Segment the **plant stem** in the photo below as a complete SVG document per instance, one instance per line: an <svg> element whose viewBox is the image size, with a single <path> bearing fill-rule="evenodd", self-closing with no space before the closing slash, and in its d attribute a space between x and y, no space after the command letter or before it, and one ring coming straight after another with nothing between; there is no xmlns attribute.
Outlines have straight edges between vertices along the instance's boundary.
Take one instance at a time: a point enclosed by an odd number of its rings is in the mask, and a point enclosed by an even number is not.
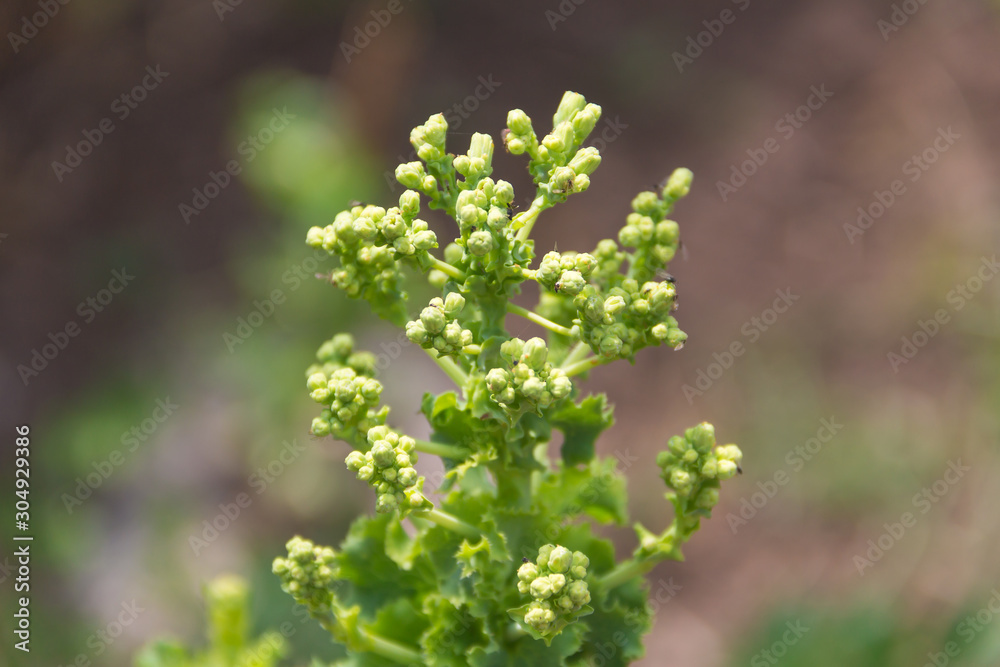
<svg viewBox="0 0 1000 667"><path fill-rule="evenodd" d="M584 358L590 350L590 345L583 341L579 341L570 351L561 363L561 368L564 370L576 362Z"/></svg>
<svg viewBox="0 0 1000 667"><path fill-rule="evenodd" d="M420 652L415 649L376 634L359 626L358 632L367 645L367 650L380 656L401 664L419 664L422 659ZM335 636L339 634L338 621L334 618L325 618L320 620L321 625L329 632Z"/></svg>
<svg viewBox="0 0 1000 667"><path fill-rule="evenodd" d="M549 320L538 314L515 304L509 302L506 308L508 312L519 315L557 334L569 337L573 336L572 330Z"/></svg>
<svg viewBox="0 0 1000 667"><path fill-rule="evenodd" d="M428 520L442 527L471 538L478 538L482 537L481 532L475 527L465 522L450 514L436 509L429 510L419 510L412 513L414 516Z"/></svg>
<svg viewBox="0 0 1000 667"><path fill-rule="evenodd" d="M606 590L610 590L617 586L634 577L644 575L652 569L657 561L652 559L639 561L631 558L620 563L608 573L600 578L595 582L595 586Z"/></svg>
<svg viewBox="0 0 1000 667"><path fill-rule="evenodd" d="M434 267L447 275L461 282L466 281L466 275L458 268L433 256L431 257Z"/></svg>
<svg viewBox="0 0 1000 667"><path fill-rule="evenodd" d="M481 345L473 344L463 347L462 352L466 354L475 355L480 354L482 350Z"/></svg>
<svg viewBox="0 0 1000 667"><path fill-rule="evenodd" d="M439 356L435 351L423 347L427 353L441 368L456 385L463 390L468 382L468 375L451 358Z"/></svg>
<svg viewBox="0 0 1000 667"><path fill-rule="evenodd" d="M562 368L564 375L570 377L588 371L597 366L608 362L608 360L595 356L592 356L582 359Z"/></svg>
<svg viewBox="0 0 1000 667"><path fill-rule="evenodd" d="M427 441L426 440L414 439L416 444L415 449L420 452L458 460L465 459L471 452L467 449L463 447Z"/></svg>
<svg viewBox="0 0 1000 667"><path fill-rule="evenodd" d="M512 223L516 225L519 221L523 225L517 233L516 239L520 241L526 241L530 235L533 227L540 213L553 205L546 194L539 194L533 201L529 209L521 214L516 215Z"/></svg>

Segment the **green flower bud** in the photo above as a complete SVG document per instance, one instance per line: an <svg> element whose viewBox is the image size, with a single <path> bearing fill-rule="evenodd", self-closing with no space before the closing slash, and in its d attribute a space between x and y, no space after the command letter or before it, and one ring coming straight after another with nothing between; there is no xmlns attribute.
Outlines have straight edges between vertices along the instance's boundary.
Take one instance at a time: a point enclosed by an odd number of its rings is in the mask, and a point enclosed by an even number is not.
<svg viewBox="0 0 1000 667"><path fill-rule="evenodd" d="M685 437L698 452L702 454L708 453L715 446L715 431L713 426L707 422L703 422L689 429L685 433Z"/></svg>
<svg viewBox="0 0 1000 667"><path fill-rule="evenodd" d="M587 104L585 108L576 114L573 118L572 124L574 133L578 143L584 141L588 135L592 132L601 115L601 107L595 104Z"/></svg>
<svg viewBox="0 0 1000 667"><path fill-rule="evenodd" d="M615 295L617 296L611 296L606 299L604 303L604 312L613 316L625 309L627 304L622 296Z"/></svg>
<svg viewBox="0 0 1000 667"><path fill-rule="evenodd" d="M425 308L421 311L420 320L423 324L428 334L432 335L436 335L442 332L447 322L447 318L441 309L432 305Z"/></svg>
<svg viewBox="0 0 1000 667"><path fill-rule="evenodd" d="M323 245L325 234L325 229L315 226L309 229L307 233L306 243L311 247L316 248L321 248Z"/></svg>
<svg viewBox="0 0 1000 667"><path fill-rule="evenodd" d="M537 600L543 600L547 599L553 595L553 588L549 581L548 577L539 577L530 583L530 590L531 596Z"/></svg>
<svg viewBox="0 0 1000 667"><path fill-rule="evenodd" d="M732 461L737 464L738 464L742 461L743 455L739 447L734 444L729 444L717 447L715 450L715 454L718 459Z"/></svg>
<svg viewBox="0 0 1000 667"><path fill-rule="evenodd" d="M508 152L514 155L521 155L526 151L527 147L524 141L518 138L515 135L511 134L506 137L506 145Z"/></svg>
<svg viewBox="0 0 1000 667"><path fill-rule="evenodd" d="M371 450L372 459L376 465L382 468L394 465L396 456L394 448L388 441L383 440L375 443Z"/></svg>
<svg viewBox="0 0 1000 667"><path fill-rule="evenodd" d="M601 162L601 157L598 149L592 147L588 147L579 150L571 160L568 165L577 175L588 175L594 172Z"/></svg>
<svg viewBox="0 0 1000 667"><path fill-rule="evenodd" d="M365 465L357 471L357 478L366 481L371 480L374 474L374 470L373 466L369 465Z"/></svg>
<svg viewBox="0 0 1000 667"><path fill-rule="evenodd" d="M496 206L505 207L514 201L514 192L512 184L504 180L499 180L495 183L493 197L493 202Z"/></svg>
<svg viewBox="0 0 1000 667"><path fill-rule="evenodd" d="M453 317L462 311L465 306L466 302L465 298L458 292L451 292L445 298L443 307L444 313L450 317Z"/></svg>
<svg viewBox="0 0 1000 667"><path fill-rule="evenodd" d="M582 253L574 256L574 264L577 271L584 277L589 276L597 266L597 261L595 257L588 253Z"/></svg>
<svg viewBox="0 0 1000 667"><path fill-rule="evenodd" d="M525 582L529 583L537 578L539 575L538 567L534 563L528 562L521 565L517 573L519 580Z"/></svg>
<svg viewBox="0 0 1000 667"><path fill-rule="evenodd" d="M692 449L685 452L682 458L684 462L689 464L693 463L698 460L699 456L698 451Z"/></svg>
<svg viewBox="0 0 1000 667"><path fill-rule="evenodd" d="M679 168L674 171L668 179L663 191L663 196L673 200L680 199L688 194L693 180L693 174L689 169L683 168Z"/></svg>
<svg viewBox="0 0 1000 667"><path fill-rule="evenodd" d="M542 399L547 389L545 382L536 376L533 376L524 381L521 387L521 391L528 399L536 402Z"/></svg>
<svg viewBox="0 0 1000 667"><path fill-rule="evenodd" d="M581 607L589 603L591 599L589 588L586 582L577 580L571 583L567 590L567 595L577 607Z"/></svg>
<svg viewBox="0 0 1000 667"><path fill-rule="evenodd" d="M656 193L648 191L639 193L632 201L631 206L633 210L643 216L651 216L658 212L661 207L661 202Z"/></svg>
<svg viewBox="0 0 1000 667"><path fill-rule="evenodd" d="M404 467L398 470L397 480L402 487L410 487L417 483L418 479L418 473L413 467Z"/></svg>
<svg viewBox="0 0 1000 667"><path fill-rule="evenodd" d="M553 117L553 127L557 126L561 123L567 121L571 121L577 113L583 111L587 105L586 101L583 95L570 91L566 91L561 100L556 112Z"/></svg>
<svg viewBox="0 0 1000 667"><path fill-rule="evenodd" d="M670 479L670 484L675 490L682 491L689 487L693 481L689 473L680 469L675 469L671 472Z"/></svg>
<svg viewBox="0 0 1000 667"><path fill-rule="evenodd" d="M307 388L311 390L326 388L328 383L328 379L324 373L318 372L309 376L307 380Z"/></svg>
<svg viewBox="0 0 1000 667"><path fill-rule="evenodd" d="M502 343L500 349L502 357L509 363L512 363L516 360L520 360L524 347L524 341L518 338L513 338Z"/></svg>
<svg viewBox="0 0 1000 667"><path fill-rule="evenodd" d="M446 274L439 270L435 269L428 273L428 281L431 286L437 289L443 289L445 286L449 278Z"/></svg>
<svg viewBox="0 0 1000 667"><path fill-rule="evenodd" d="M642 235L639 229L635 226L631 225L627 225L619 230L619 241L623 247L638 247L641 243L642 239Z"/></svg>
<svg viewBox="0 0 1000 667"><path fill-rule="evenodd" d="M398 501L394 493L384 493L378 495L377 500L376 511L379 513L390 513L398 507Z"/></svg>
<svg viewBox="0 0 1000 667"><path fill-rule="evenodd" d="M420 198L419 193L413 190L406 190L400 195L399 202L399 208L402 214L406 217L412 219L419 213L420 207Z"/></svg>
<svg viewBox="0 0 1000 667"><path fill-rule="evenodd" d="M702 476L710 479L716 477L718 473L718 467L716 459L711 458L702 465L701 472Z"/></svg>
<svg viewBox="0 0 1000 667"><path fill-rule="evenodd" d="M717 462L718 470L718 479L723 480L733 477L738 471L738 467L735 462L728 460L720 460Z"/></svg>
<svg viewBox="0 0 1000 667"><path fill-rule="evenodd" d="M461 262L464 255L464 251L462 247L454 242L444 248L444 259L447 263L455 265Z"/></svg>
<svg viewBox="0 0 1000 667"><path fill-rule="evenodd" d="M493 368L487 373L486 378L487 386L491 392L495 394L504 390L507 386L509 382L509 378L507 373L504 369L498 368Z"/></svg>
<svg viewBox="0 0 1000 667"><path fill-rule="evenodd" d="M370 445L374 445L378 440L386 440L391 431L388 426L382 425L378 425L369 429L367 433L367 440Z"/></svg>
<svg viewBox="0 0 1000 667"><path fill-rule="evenodd" d="M719 493L718 489L712 488L703 488L699 493L695 500L695 506L702 509L711 509L719 502Z"/></svg>
<svg viewBox="0 0 1000 667"><path fill-rule="evenodd" d="M467 244L470 252L477 257L481 257L492 251L494 247L494 240L491 234L486 231L476 231L471 234Z"/></svg>
<svg viewBox="0 0 1000 667"><path fill-rule="evenodd" d="M563 573L567 572L573 560L573 555L567 548L560 546L556 546L549 555L548 566L551 571L558 573Z"/></svg>
<svg viewBox="0 0 1000 667"><path fill-rule="evenodd" d="M670 330L666 338L666 343L670 346L676 349L680 349L687 338L687 334L678 329L675 328Z"/></svg>
<svg viewBox="0 0 1000 667"><path fill-rule="evenodd" d="M570 378L565 376L558 376L549 379L548 388L554 399L559 400L569 395L572 391L572 382Z"/></svg>
<svg viewBox="0 0 1000 667"><path fill-rule="evenodd" d="M532 131L531 120L523 110L515 109L508 112L507 123L508 127L514 135L529 135Z"/></svg>
<svg viewBox="0 0 1000 667"><path fill-rule="evenodd" d="M374 379L369 379L361 386L361 394L364 399L370 403L376 402L380 396L383 389L382 383Z"/></svg>
<svg viewBox="0 0 1000 667"><path fill-rule="evenodd" d="M564 271L555 286L555 290L572 296L579 294L588 283L583 277L579 271Z"/></svg>
<svg viewBox="0 0 1000 667"><path fill-rule="evenodd" d="M412 236L411 241L414 248L419 251L426 251L437 247L438 243L436 235L433 231L425 230L416 233Z"/></svg>
<svg viewBox="0 0 1000 667"><path fill-rule="evenodd" d="M657 243L671 246L677 244L679 240L679 227L678 223L672 220L664 220L656 224L655 236Z"/></svg>
<svg viewBox="0 0 1000 667"><path fill-rule="evenodd" d="M615 336L606 336L601 340L599 348L600 352L603 356L610 357L616 356L621 352L623 345L622 340Z"/></svg>
<svg viewBox="0 0 1000 667"><path fill-rule="evenodd" d="M405 187L417 190L423 190L425 174L423 166L421 162L411 162L409 163L401 164L396 168L395 175L397 181Z"/></svg>
<svg viewBox="0 0 1000 667"><path fill-rule="evenodd" d="M348 468L349 469L356 472L364 466L366 462L365 456L360 451L353 451L346 457L345 462Z"/></svg>
<svg viewBox="0 0 1000 667"><path fill-rule="evenodd" d="M669 332L670 331L666 325L662 323L653 326L651 330L651 335L658 340L662 341L668 338ZM644 301L644 303L649 303Z"/></svg>
<svg viewBox="0 0 1000 667"><path fill-rule="evenodd" d="M548 351L545 341L537 337L533 337L526 342L523 347L521 356L521 360L531 368L540 370L546 362Z"/></svg>
<svg viewBox="0 0 1000 667"><path fill-rule="evenodd" d="M312 420L311 427L311 432L314 436L323 437L331 433L331 426L329 421L317 417Z"/></svg>

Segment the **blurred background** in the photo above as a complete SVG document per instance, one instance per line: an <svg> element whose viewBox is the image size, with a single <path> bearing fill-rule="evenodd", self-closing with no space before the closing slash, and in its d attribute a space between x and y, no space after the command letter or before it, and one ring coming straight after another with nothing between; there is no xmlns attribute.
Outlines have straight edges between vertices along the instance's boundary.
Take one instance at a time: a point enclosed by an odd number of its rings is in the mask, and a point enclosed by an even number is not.
<svg viewBox="0 0 1000 667"><path fill-rule="evenodd" d="M303 243L308 227L325 224L354 199L387 205L402 191L391 177L397 163L410 160L409 130L435 112L446 112L457 151L475 130L499 137L508 109L522 107L545 132L563 90L576 90L605 110L593 140L605 157L590 190L545 215L536 229L537 249L589 249L622 226L632 197L683 165L695 171L694 190L675 209L686 251L670 265L682 295L678 318L691 339L681 352L646 349L632 368L622 363L596 369L585 388L610 393L618 422L599 444L604 453L629 451L633 518L658 528L670 518L652 459L668 437L705 418L745 452L744 475L727 485L715 515L686 549L687 562L662 564L649 578L661 603L643 666L1000 664L1000 455L1000 280L995 280L1000 212L1000 5L982 0L615 3L579 0L492 3L233 0L14 2L0 8L5 45L0 50L0 339L3 459L0 665L128 665L137 647L163 634L201 642L203 582L229 571L251 580L256 628L294 623L292 665L340 655L314 623L301 623L268 568L295 532L336 545L357 513L371 511L372 496L343 469L341 445L311 440L303 372L321 341L344 329L392 359L383 377L395 423L415 436L427 433L416 407L424 391L441 391L449 381L418 351L393 347L398 334L313 274L331 268ZM33 652L22 656L11 640L14 424L32 428ZM528 197L524 162L503 153L493 171ZM249 500L220 532L206 528L242 496ZM635 540L626 528L609 531L625 555Z"/></svg>

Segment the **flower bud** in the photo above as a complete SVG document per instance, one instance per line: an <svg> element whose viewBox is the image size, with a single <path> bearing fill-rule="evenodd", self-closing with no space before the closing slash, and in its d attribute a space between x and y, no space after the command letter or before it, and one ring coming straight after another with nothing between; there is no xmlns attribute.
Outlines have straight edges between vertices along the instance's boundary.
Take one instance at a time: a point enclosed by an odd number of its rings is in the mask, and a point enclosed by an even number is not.
<svg viewBox="0 0 1000 667"><path fill-rule="evenodd" d="M411 467L404 467L398 470L397 479L400 485L404 487L410 487L417 483L418 477L417 471Z"/></svg>
<svg viewBox="0 0 1000 667"><path fill-rule="evenodd" d="M670 246L676 245L679 240L679 227L678 223L672 220L664 220L656 224L655 235L657 243Z"/></svg>
<svg viewBox="0 0 1000 667"><path fill-rule="evenodd" d="M583 95L570 91L566 91L561 100L556 112L553 117L553 127L557 126L561 123L567 121L571 121L577 113L583 111L587 105L586 101Z"/></svg>
<svg viewBox="0 0 1000 667"><path fill-rule="evenodd" d="M508 112L507 125L513 135L529 135L532 131L531 120L523 110L515 109Z"/></svg>
<svg viewBox="0 0 1000 667"><path fill-rule="evenodd" d="M518 338L513 338L502 343L500 350L503 357L508 363L512 363L516 360L520 360L524 347L524 341Z"/></svg>
<svg viewBox="0 0 1000 667"><path fill-rule="evenodd" d="M394 493L384 493L377 496L377 500L376 511L379 513L387 513L392 511L398 507L398 501Z"/></svg>
<svg viewBox="0 0 1000 667"><path fill-rule="evenodd" d="M738 464L742 461L743 455L739 447L734 444L728 444L726 445L717 447L715 450L716 457L721 460L729 460Z"/></svg>
<svg viewBox="0 0 1000 667"><path fill-rule="evenodd" d="M689 429L685 433L685 437L698 452L702 454L708 453L715 444L715 431L713 425L707 422L703 422Z"/></svg>
<svg viewBox="0 0 1000 667"><path fill-rule="evenodd" d="M569 395L572 391L572 382L570 378L565 376L558 376L554 378L550 378L548 385L548 389L554 399L559 400Z"/></svg>
<svg viewBox="0 0 1000 667"><path fill-rule="evenodd" d="M556 546L552 551L549 556L548 566L551 571L558 573L564 573L568 571L573 559L573 555L567 548L560 546Z"/></svg>
<svg viewBox="0 0 1000 667"><path fill-rule="evenodd" d="M484 256L493 250L494 246L494 240L491 234L486 231L476 231L471 234L468 243L468 248L471 253L478 257Z"/></svg>
<svg viewBox="0 0 1000 667"><path fill-rule="evenodd" d="M324 229L317 226L312 226L307 233L306 244L314 248L318 248L322 247L325 234Z"/></svg>
<svg viewBox="0 0 1000 667"><path fill-rule="evenodd" d="M444 248L444 258L446 262L454 265L460 263L464 255L464 251L462 247L454 242Z"/></svg>
<svg viewBox="0 0 1000 667"><path fill-rule="evenodd" d="M640 231L636 226L628 225L620 229L618 239L622 246L627 247L637 247L641 244L642 236Z"/></svg>
<svg viewBox="0 0 1000 667"><path fill-rule="evenodd" d="M537 600L545 600L552 596L553 592L553 588L549 581L548 577L539 577L530 583L530 592L533 598Z"/></svg>
<svg viewBox="0 0 1000 667"><path fill-rule="evenodd" d="M487 373L486 378L487 386L492 393L496 394L502 391L507 387L509 380L507 372L503 369L499 368L493 368Z"/></svg>
<svg viewBox="0 0 1000 667"><path fill-rule="evenodd" d="M625 309L627 304L622 296L617 295L615 296L611 296L606 299L604 303L604 311L613 316Z"/></svg>
<svg viewBox="0 0 1000 667"><path fill-rule="evenodd" d="M579 150L571 160L568 165L577 175L589 175L593 173L601 163L601 157L598 149L592 147L588 147Z"/></svg>
<svg viewBox="0 0 1000 667"><path fill-rule="evenodd" d="M498 206L505 207L514 201L514 192L512 184L504 180L499 180L495 183L493 195L493 203Z"/></svg>
<svg viewBox="0 0 1000 667"><path fill-rule="evenodd" d="M411 241L414 248L419 251L426 251L437 247L438 245L436 234L432 231L428 230L424 230L416 233L412 236Z"/></svg>
<svg viewBox="0 0 1000 667"><path fill-rule="evenodd" d="M521 358L530 368L537 369L541 369L546 362L548 351L544 340L538 337L533 337L526 342L523 347Z"/></svg>
<svg viewBox="0 0 1000 667"><path fill-rule="evenodd" d="M509 153L513 155L521 155L526 151L527 147L524 141L515 137L512 133L506 137L506 147Z"/></svg>
<svg viewBox="0 0 1000 667"><path fill-rule="evenodd" d="M405 187L421 191L425 175L422 163L418 162L400 164L396 169L395 174L396 180Z"/></svg>
<svg viewBox="0 0 1000 667"><path fill-rule="evenodd" d="M436 335L442 332L447 322L447 318L440 308L432 306L428 306L421 311L420 320L423 324L428 334L432 335Z"/></svg>
<svg viewBox="0 0 1000 667"><path fill-rule="evenodd" d="M519 580L530 583L540 575L537 567L534 563L528 562L521 565L517 573Z"/></svg>
<svg viewBox="0 0 1000 667"><path fill-rule="evenodd" d="M711 509L719 502L719 493L718 489L712 488L703 488L695 499L695 506L702 509Z"/></svg>
<svg viewBox="0 0 1000 667"><path fill-rule="evenodd" d="M555 287L556 291L563 292L571 296L575 296L583 290L587 283L579 271L567 271L563 272Z"/></svg>
<svg viewBox="0 0 1000 667"><path fill-rule="evenodd" d="M581 607L589 603L591 599L589 588L586 582L581 580L571 582L567 590L567 594L574 604Z"/></svg>
<svg viewBox="0 0 1000 667"><path fill-rule="evenodd" d="M393 446L387 441L383 440L375 443L371 450L372 459L377 466L384 468L394 464L396 455Z"/></svg>
<svg viewBox="0 0 1000 667"><path fill-rule="evenodd" d="M617 355L622 351L623 343L621 339L615 336L605 336L600 343L599 349L601 354L606 357L613 357Z"/></svg>
<svg viewBox="0 0 1000 667"><path fill-rule="evenodd" d="M689 169L683 168L678 168L670 176L663 190L663 196L675 201L685 196L689 193L693 178L693 174Z"/></svg>
<svg viewBox="0 0 1000 667"><path fill-rule="evenodd" d="M718 472L718 479L723 480L733 477L738 471L738 467L735 462L728 460L717 460Z"/></svg>
<svg viewBox="0 0 1000 667"><path fill-rule="evenodd" d="M415 321L411 321L406 324L405 331L407 337L413 344L422 345L428 340L428 334L421 320L417 320Z"/></svg>
<svg viewBox="0 0 1000 667"><path fill-rule="evenodd" d="M661 201L657 194L649 191L640 192L632 201L631 204L632 210L644 216L652 216L661 208Z"/></svg>
<svg viewBox="0 0 1000 667"><path fill-rule="evenodd" d="M690 474L683 470L679 469L675 469L671 472L670 479L670 485L678 491L682 491L691 485L692 481Z"/></svg>
<svg viewBox="0 0 1000 667"><path fill-rule="evenodd" d="M329 421L317 417L312 420L311 427L311 434L318 437L323 437L327 435L331 432L331 426Z"/></svg>

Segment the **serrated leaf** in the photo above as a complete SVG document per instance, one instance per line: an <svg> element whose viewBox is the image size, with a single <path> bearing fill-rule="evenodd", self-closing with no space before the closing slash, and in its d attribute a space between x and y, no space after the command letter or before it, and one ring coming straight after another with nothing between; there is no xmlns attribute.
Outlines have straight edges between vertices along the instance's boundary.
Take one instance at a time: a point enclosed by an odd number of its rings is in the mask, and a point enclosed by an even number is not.
<svg viewBox="0 0 1000 667"><path fill-rule="evenodd" d="M618 460L612 456L602 459L592 459L586 468L563 466L545 476L536 489L535 500L555 513L570 516L586 513L602 523L612 522L622 525L628 521L626 480L617 470Z"/></svg>
<svg viewBox="0 0 1000 667"><path fill-rule="evenodd" d="M614 423L612 407L608 406L605 394L590 395L578 404L568 403L550 415L549 420L552 426L563 432L564 438L561 453L564 463L568 466L589 462L594 457L596 438Z"/></svg>

